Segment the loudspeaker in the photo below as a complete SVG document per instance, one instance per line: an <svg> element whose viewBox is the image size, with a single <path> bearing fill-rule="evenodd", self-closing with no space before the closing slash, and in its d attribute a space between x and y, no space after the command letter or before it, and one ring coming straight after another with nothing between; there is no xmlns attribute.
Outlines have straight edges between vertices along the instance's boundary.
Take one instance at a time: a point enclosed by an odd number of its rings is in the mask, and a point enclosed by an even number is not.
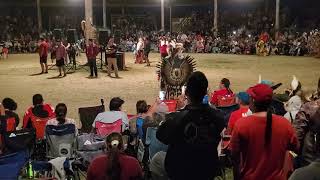
<svg viewBox="0 0 320 180"><path fill-rule="evenodd" d="M110 35L110 31L106 29L99 29L98 37L98 41L100 45L106 46L109 40Z"/></svg>
<svg viewBox="0 0 320 180"><path fill-rule="evenodd" d="M53 35L56 40L62 40L62 30L60 29L54 29L53 31Z"/></svg>
<svg viewBox="0 0 320 180"><path fill-rule="evenodd" d="M78 38L77 34L76 29L68 29L67 32L67 42L70 43L77 43L75 42L79 39Z"/></svg>

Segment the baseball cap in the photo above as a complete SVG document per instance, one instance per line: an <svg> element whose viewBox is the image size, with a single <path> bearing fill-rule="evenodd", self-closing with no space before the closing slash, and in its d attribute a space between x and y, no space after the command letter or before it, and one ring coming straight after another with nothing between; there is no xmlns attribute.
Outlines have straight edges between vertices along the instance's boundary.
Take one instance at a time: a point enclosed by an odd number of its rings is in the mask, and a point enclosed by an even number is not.
<svg viewBox="0 0 320 180"><path fill-rule="evenodd" d="M247 91L247 92L251 98L252 97L256 102L264 102L272 100L273 92L272 88L268 85L264 84L258 84L254 86L249 88Z"/></svg>
<svg viewBox="0 0 320 180"><path fill-rule="evenodd" d="M249 104L249 94L246 92L239 92L237 95L237 96L243 103L248 104Z"/></svg>

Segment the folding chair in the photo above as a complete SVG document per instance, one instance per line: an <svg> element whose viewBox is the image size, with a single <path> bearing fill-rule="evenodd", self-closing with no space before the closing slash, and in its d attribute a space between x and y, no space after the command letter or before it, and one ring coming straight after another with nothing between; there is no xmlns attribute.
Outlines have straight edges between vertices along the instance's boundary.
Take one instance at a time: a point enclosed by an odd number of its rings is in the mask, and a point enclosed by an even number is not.
<svg viewBox="0 0 320 180"><path fill-rule="evenodd" d="M45 129L47 122L50 118L51 117L45 118L41 118L34 115L30 116L32 125L36 132L36 139L39 140L43 140L45 135Z"/></svg>
<svg viewBox="0 0 320 180"><path fill-rule="evenodd" d="M52 125L47 125L46 128L47 152L48 150L47 154L50 158L63 157L72 157L74 154L76 132L76 128L74 124L63 124L65 125L60 125L56 126Z"/></svg>
<svg viewBox="0 0 320 180"><path fill-rule="evenodd" d="M91 163L94 158L100 155L103 155L106 148L105 142L104 138L102 138L96 135L91 133L92 134L83 134L79 136L77 136L77 142L76 140L77 148L77 152L76 150L77 157L80 157L81 159L81 164L86 168L88 168L90 163Z"/></svg>
<svg viewBox="0 0 320 180"><path fill-rule="evenodd" d="M11 179L18 179L21 169L27 164L28 160L28 152L26 151L21 151L13 153L3 156L0 157L0 179L8 180Z"/></svg>
<svg viewBox="0 0 320 180"><path fill-rule="evenodd" d="M105 100L101 99L101 104L100 106L88 107L79 108L79 115L82 126L80 130L81 133L90 133L92 129L92 125L95 119L98 114L104 112L105 110L104 101Z"/></svg>
<svg viewBox="0 0 320 180"><path fill-rule="evenodd" d="M8 151L10 153L22 151L28 151L30 152L32 150L35 143L35 131L32 129L21 129L23 130L10 131L3 134L4 145L7 152Z"/></svg>
<svg viewBox="0 0 320 180"><path fill-rule="evenodd" d="M97 135L102 136L100 137L105 137L114 132L116 132L121 133L122 131L122 120L120 119L118 120L113 123L105 123L98 121L95 122L95 124Z"/></svg>
<svg viewBox="0 0 320 180"><path fill-rule="evenodd" d="M163 102L168 106L169 112L175 112L177 107L177 101L175 100L164 100Z"/></svg>

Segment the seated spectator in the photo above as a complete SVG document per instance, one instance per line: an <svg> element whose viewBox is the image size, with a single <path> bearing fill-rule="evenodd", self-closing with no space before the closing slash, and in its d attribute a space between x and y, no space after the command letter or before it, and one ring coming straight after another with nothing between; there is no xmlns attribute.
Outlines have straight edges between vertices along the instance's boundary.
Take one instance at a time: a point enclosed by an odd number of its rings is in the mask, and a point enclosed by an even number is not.
<svg viewBox="0 0 320 180"><path fill-rule="evenodd" d="M9 98L5 98L5 100L4 98L2 102L4 109L5 107L5 114L7 119L12 118L16 119L15 120L15 129L19 124L20 120L18 114L15 112L17 108L17 104L13 99Z"/></svg>
<svg viewBox="0 0 320 180"><path fill-rule="evenodd" d="M302 145L301 148L299 156L301 156L301 162L299 162L298 166L303 167L301 166L306 166L313 162L318 158L317 153L320 153L320 149L316 149L316 146L320 138L318 133L316 133L320 131L320 99L306 103L302 106L300 110L297 114L295 119L293 123L293 125L297 133L298 139L301 145Z"/></svg>
<svg viewBox="0 0 320 180"><path fill-rule="evenodd" d="M148 116L147 111L148 113L148 106L146 102L147 101L141 100L139 100L136 104L137 117L132 119L131 121L130 119L130 126L129 131L130 129L131 134L137 135L138 131L137 128L137 124L138 120L142 121L140 123L143 123L144 119ZM142 124L141 125L142 128Z"/></svg>
<svg viewBox="0 0 320 180"><path fill-rule="evenodd" d="M31 117L34 116L41 118L53 118L55 115L54 110L51 105L45 103L41 94L35 94L33 97L33 106L29 107L25 113L23 120L23 128L32 128L33 126L32 127Z"/></svg>
<svg viewBox="0 0 320 180"><path fill-rule="evenodd" d="M211 96L211 101L209 102L213 105L218 106L225 106L225 102L223 102L223 98L233 97L234 95L231 89L230 88L230 83L229 79L223 78L220 83L219 86L220 89L216 91L213 92ZM230 105L232 105L233 102L230 102Z"/></svg>
<svg viewBox="0 0 320 180"><path fill-rule="evenodd" d="M124 147L123 146L123 142L121 134L117 133L112 133L107 136L106 140L107 150L107 154L102 156L98 157L92 161L88 169L87 174L87 180L128 180L133 179L137 180L142 179L143 173L138 161L134 158L126 155L123 152Z"/></svg>
<svg viewBox="0 0 320 180"><path fill-rule="evenodd" d="M250 88L249 88L247 92L250 96L250 108L254 114L250 116L239 119L233 129L230 147L234 163L234 175L235 179L277 179L282 180L286 179L287 174L283 171L287 150L297 152L298 150L298 140L295 134L295 132L291 125L284 117L272 114L270 107L272 99L273 91L270 86L263 84L259 84Z"/></svg>
<svg viewBox="0 0 320 180"><path fill-rule="evenodd" d="M285 104L285 108L287 112L287 113L283 116L287 119L292 123L294 120L302 105L302 98L301 100L300 96L296 95L292 97L291 97L287 103Z"/></svg>
<svg viewBox="0 0 320 180"><path fill-rule="evenodd" d="M319 150L318 152L317 159L308 165L308 166L300 168L295 170L289 179L290 180L308 180L306 179L315 180L320 180L320 159ZM316 149L320 149L320 144L318 141ZM319 131L318 133L320 133Z"/></svg>
<svg viewBox="0 0 320 180"><path fill-rule="evenodd" d="M247 113L249 109L249 95L245 92L239 92L236 96L236 103L240 105L240 108L237 110L231 113L228 124L228 134L231 134L235 124L240 118L248 116L247 115Z"/></svg>
<svg viewBox="0 0 320 180"><path fill-rule="evenodd" d="M177 179L212 179L217 176L219 171L217 147L221 139L220 134L224 126L223 114L219 111L210 107L209 105L203 104L203 97L207 94L208 80L202 72L194 72L190 77L187 83L186 91L186 95L190 103L181 111L172 113L167 115L164 122L159 127L156 136L162 143L169 145L165 161L165 168L169 178L174 180Z"/></svg>
<svg viewBox="0 0 320 180"><path fill-rule="evenodd" d="M2 124L2 122L6 120L5 110L4 106L0 103L0 124L1 122L0 127L0 133L1 135L4 131ZM0 155L3 154L4 146L4 144L2 142L2 137L0 137Z"/></svg>
<svg viewBox="0 0 320 180"><path fill-rule="evenodd" d="M47 124L45 125L55 125L53 126L68 124L74 124L76 127L75 121L73 119L67 118L66 119L67 113L67 107L64 103L60 103L56 105L55 111L56 117L52 119L48 120ZM77 127L76 129L76 135L77 133Z"/></svg>
<svg viewBox="0 0 320 180"><path fill-rule="evenodd" d="M99 113L92 124L93 130L95 133L95 122L100 121L98 122L109 123L113 123L117 121L118 120L122 120L122 131L124 131L128 129L129 125L129 121L126 113L122 111L122 106L124 103L124 101L118 97L114 97L116 98L112 98L109 105L109 111L101 113Z"/></svg>

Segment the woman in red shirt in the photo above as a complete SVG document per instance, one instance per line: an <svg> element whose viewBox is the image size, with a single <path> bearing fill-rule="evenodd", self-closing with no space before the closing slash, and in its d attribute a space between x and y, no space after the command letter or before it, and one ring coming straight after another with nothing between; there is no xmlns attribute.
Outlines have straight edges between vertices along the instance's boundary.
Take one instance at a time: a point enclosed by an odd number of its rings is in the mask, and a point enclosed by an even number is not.
<svg viewBox="0 0 320 180"><path fill-rule="evenodd" d="M220 83L219 87L220 89L216 91L215 91L212 93L210 103L216 106L220 106L219 103L219 98L221 97L225 97L230 96L230 97L234 96L233 92L230 88L230 83L229 79L225 78L223 78Z"/></svg>
<svg viewBox="0 0 320 180"><path fill-rule="evenodd" d="M87 174L87 180L138 180L142 179L143 175L142 170L137 159L126 155L123 152L123 142L121 134L117 133L111 133L106 140L107 150L107 154L96 158L92 162L89 167Z"/></svg>

